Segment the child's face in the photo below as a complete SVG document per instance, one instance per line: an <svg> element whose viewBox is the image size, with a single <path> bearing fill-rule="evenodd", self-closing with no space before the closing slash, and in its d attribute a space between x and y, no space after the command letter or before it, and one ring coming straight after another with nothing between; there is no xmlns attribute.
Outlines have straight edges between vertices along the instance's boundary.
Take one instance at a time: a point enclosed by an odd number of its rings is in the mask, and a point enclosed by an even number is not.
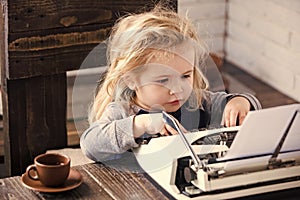
<svg viewBox="0 0 300 200"><path fill-rule="evenodd" d="M162 61L162 59L152 59L150 64L144 65L140 73L136 77L135 81L136 101L138 105L145 109L151 110L151 108L163 107L165 111L170 112L174 112L178 110L187 100L192 92L194 68L192 64L181 57L177 55L173 54L172 58L166 61Z"/></svg>

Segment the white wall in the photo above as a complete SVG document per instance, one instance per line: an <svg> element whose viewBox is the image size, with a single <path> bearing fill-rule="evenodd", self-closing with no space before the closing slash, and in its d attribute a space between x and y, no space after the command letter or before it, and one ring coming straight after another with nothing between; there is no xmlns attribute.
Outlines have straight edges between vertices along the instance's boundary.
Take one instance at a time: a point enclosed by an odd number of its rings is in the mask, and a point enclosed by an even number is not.
<svg viewBox="0 0 300 200"><path fill-rule="evenodd" d="M226 59L232 62L280 91L297 100L300 101L300 0L230 0L228 8L228 16L226 46L225 44Z"/></svg>
<svg viewBox="0 0 300 200"><path fill-rule="evenodd" d="M187 14L189 18L193 21L197 28L200 37L206 41L212 51L217 53L221 56L225 55L224 54L225 18L225 0L178 0L178 13L182 15L186 15Z"/></svg>
<svg viewBox="0 0 300 200"><path fill-rule="evenodd" d="M179 13L191 10L191 14L189 16L197 22L208 23L213 30L208 29L213 33L214 43L218 46L222 46L223 49L217 48L212 51L225 52L225 58L236 65L282 92L300 102L300 0L229 0L226 2L223 0L179 0ZM214 20L222 21L222 15L226 21L223 31L223 33L220 26L216 25L212 25ZM222 33L225 38L225 43L220 45L220 40ZM215 35L214 31L218 32Z"/></svg>

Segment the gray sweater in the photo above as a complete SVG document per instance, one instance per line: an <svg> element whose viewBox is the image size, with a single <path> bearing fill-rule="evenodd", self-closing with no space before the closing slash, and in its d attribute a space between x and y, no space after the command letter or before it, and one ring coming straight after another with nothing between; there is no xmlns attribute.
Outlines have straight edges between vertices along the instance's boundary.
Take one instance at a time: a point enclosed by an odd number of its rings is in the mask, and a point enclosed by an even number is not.
<svg viewBox="0 0 300 200"><path fill-rule="evenodd" d="M95 161L102 161L114 159L121 157L121 155L132 148L138 147L139 145L133 136L133 117L142 109L135 105L131 105L127 102L112 102L107 107L99 120L90 125L90 127L81 135L80 140L81 149L86 156ZM251 105L251 110L261 109L261 104L252 94L228 94L224 92L218 92L214 93L206 91L204 93L205 101L200 109L202 113L205 113L205 127L193 127L196 128L207 128L211 127L218 128L221 123L224 108L227 102L233 97L240 96L247 98ZM188 121L197 121L197 118L193 117L193 120L185 120ZM184 125L184 123L179 120Z"/></svg>

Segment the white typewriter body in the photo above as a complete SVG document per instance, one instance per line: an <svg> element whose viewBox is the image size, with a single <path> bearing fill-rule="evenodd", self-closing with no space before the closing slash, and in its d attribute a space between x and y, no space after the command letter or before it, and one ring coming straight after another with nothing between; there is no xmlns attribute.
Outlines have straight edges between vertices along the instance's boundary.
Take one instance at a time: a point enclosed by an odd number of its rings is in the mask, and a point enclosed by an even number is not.
<svg viewBox="0 0 300 200"><path fill-rule="evenodd" d="M141 147L134 150L135 155L139 164L156 182L176 199L224 199L233 198L286 189L291 188L300 187L300 104L292 104L294 105L283 106L257 111L251 111L247 116L242 126L238 127L223 128L189 133L184 134L186 140L193 152L197 155L201 162L197 164L192 158L191 152L184 143L180 134L164 137L154 138L147 144L141 145ZM226 143L207 145L191 145L200 138L209 137L221 133L232 133L236 131L236 135L229 149Z"/></svg>

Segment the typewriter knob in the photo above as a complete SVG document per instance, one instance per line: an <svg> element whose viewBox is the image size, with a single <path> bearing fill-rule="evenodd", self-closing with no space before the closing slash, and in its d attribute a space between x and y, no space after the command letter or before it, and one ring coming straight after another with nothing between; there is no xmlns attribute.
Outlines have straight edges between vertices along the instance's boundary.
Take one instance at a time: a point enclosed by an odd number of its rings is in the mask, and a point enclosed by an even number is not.
<svg viewBox="0 0 300 200"><path fill-rule="evenodd" d="M186 182L189 183L193 180L197 179L196 178L196 173L189 167L185 167L184 170L184 177Z"/></svg>

